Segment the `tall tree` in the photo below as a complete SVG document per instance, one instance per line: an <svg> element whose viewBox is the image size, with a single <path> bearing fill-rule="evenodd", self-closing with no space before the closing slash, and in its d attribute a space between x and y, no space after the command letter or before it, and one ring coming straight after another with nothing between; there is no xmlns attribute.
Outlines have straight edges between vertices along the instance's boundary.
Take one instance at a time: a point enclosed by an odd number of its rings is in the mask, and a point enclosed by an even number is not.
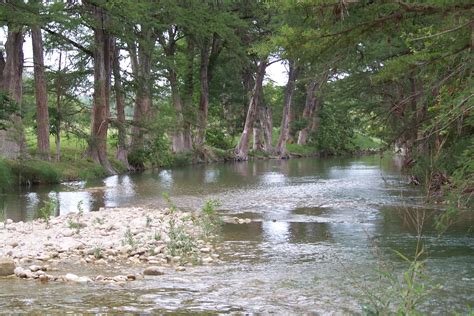
<svg viewBox="0 0 474 316"><path fill-rule="evenodd" d="M4 68L0 78L0 91L4 92L16 106L17 110L9 117L11 124L4 130L0 130L0 152L3 156L11 159L15 159L27 154L26 149L26 143L20 114L21 110L22 94L23 52L23 25L8 24L7 40L5 46L6 59L3 56L3 51L1 59L5 61L0 68Z"/></svg>
<svg viewBox="0 0 474 316"><path fill-rule="evenodd" d="M36 108L37 134L37 150L39 157L45 160L50 160L50 141L49 143L50 129L48 105L47 86L45 75L44 55L43 46L43 40L41 30L39 26L31 26L31 33L33 53L35 88Z"/></svg>
<svg viewBox="0 0 474 316"><path fill-rule="evenodd" d="M127 132L125 114L125 96L123 87L122 83L122 79L120 65L120 48L115 39L114 38L113 45L113 54L112 69L114 81L114 86L113 88L115 96L116 106L116 113L117 117L116 121L116 125L118 132L118 140L116 158L123 163L126 168L130 169L128 157Z"/></svg>
<svg viewBox="0 0 474 316"><path fill-rule="evenodd" d="M109 121L109 103L111 83L112 41L112 37L107 28L108 17L105 9L87 1L85 3L93 18L94 44L93 58L94 70L94 92L92 113L91 136L89 143L88 155L96 162L101 164L105 168L108 173L112 174L116 173L109 160L107 154L107 136Z"/></svg>
<svg viewBox="0 0 474 316"><path fill-rule="evenodd" d="M286 144L289 136L290 114L294 90L298 73L298 69L296 64L294 60L290 59L288 64L289 66L288 76L288 80L285 91L283 112L282 117L281 125L280 134L276 148L276 153L282 157L287 157Z"/></svg>
<svg viewBox="0 0 474 316"><path fill-rule="evenodd" d="M257 116L257 112L258 106L261 100L263 80L265 75L266 68L268 64L267 57L260 59L257 68L255 83L250 100L247 112L244 128L239 141L235 149L234 148L235 159L242 161L248 160L249 141L252 134L253 129L255 120Z"/></svg>

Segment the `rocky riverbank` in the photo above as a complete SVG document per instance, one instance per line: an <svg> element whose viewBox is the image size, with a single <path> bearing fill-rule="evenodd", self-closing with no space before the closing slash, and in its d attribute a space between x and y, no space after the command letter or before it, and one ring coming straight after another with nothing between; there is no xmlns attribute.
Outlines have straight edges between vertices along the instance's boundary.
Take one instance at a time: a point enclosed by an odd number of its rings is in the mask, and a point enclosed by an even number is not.
<svg viewBox="0 0 474 316"><path fill-rule="evenodd" d="M147 275L159 275L167 271L182 271L194 264L213 264L219 260L210 241L216 226L216 217L211 214L183 212L173 208L163 209L137 208L118 208L102 209L97 212L85 213L79 212L57 217L36 220L31 222L21 222L15 223L10 220L0 223L0 255L8 271L13 272L17 277L44 281L89 282L123 282L132 281ZM102 275L92 276L78 276L79 271L67 271L67 266L79 267L83 265L96 265L102 270L113 272L115 275L108 277ZM128 266L139 267L142 271L141 273L117 275L117 269ZM14 263L14 271L10 271Z"/></svg>

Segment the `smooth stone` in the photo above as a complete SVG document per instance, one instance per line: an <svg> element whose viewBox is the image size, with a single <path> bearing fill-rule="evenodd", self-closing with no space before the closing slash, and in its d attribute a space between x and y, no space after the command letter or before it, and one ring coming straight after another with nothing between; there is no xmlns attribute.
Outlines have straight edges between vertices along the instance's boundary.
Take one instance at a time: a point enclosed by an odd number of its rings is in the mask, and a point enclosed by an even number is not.
<svg viewBox="0 0 474 316"><path fill-rule="evenodd" d="M16 267L14 260L8 257L0 257L0 276L6 276L13 275Z"/></svg>
<svg viewBox="0 0 474 316"><path fill-rule="evenodd" d="M164 275L164 272L160 267L156 266L148 266L143 272L144 276L145 275L153 276Z"/></svg>
<svg viewBox="0 0 474 316"><path fill-rule="evenodd" d="M186 268L181 266L180 266L175 269L175 270L179 272L186 271Z"/></svg>
<svg viewBox="0 0 474 316"><path fill-rule="evenodd" d="M127 276L127 280L132 281L136 280L137 279L136 275L130 274L128 275Z"/></svg>
<svg viewBox="0 0 474 316"><path fill-rule="evenodd" d="M76 232L70 229L64 229L66 230L62 231L62 235L65 237L70 237L74 235L75 233Z"/></svg>
<svg viewBox="0 0 474 316"><path fill-rule="evenodd" d="M66 281L73 282L77 282L79 278L77 275L71 273L67 273L69 274L66 274L64 278L65 278Z"/></svg>
<svg viewBox="0 0 474 316"><path fill-rule="evenodd" d="M202 248L201 247L200 252L205 253L209 253L212 251L210 250L212 249L208 248L204 247L206 248Z"/></svg>
<svg viewBox="0 0 474 316"><path fill-rule="evenodd" d="M4 222L8 225L13 224L13 220L12 219L8 219Z"/></svg>
<svg viewBox="0 0 474 316"><path fill-rule="evenodd" d="M45 270L44 269L42 266L36 265L31 265L30 267L29 265L29 270L33 271L31 272L36 272L41 270Z"/></svg>
<svg viewBox="0 0 474 316"><path fill-rule="evenodd" d="M213 262L214 260L210 257L206 257L202 259L202 262L205 264L209 264Z"/></svg>
<svg viewBox="0 0 474 316"><path fill-rule="evenodd" d="M116 276L112 278L114 282L124 282L128 281L128 277L124 275L120 275Z"/></svg>

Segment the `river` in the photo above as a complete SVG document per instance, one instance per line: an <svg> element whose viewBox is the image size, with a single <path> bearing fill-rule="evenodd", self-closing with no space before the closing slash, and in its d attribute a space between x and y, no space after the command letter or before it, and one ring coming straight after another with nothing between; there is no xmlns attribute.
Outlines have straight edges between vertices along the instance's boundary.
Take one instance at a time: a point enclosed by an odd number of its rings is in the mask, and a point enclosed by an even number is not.
<svg viewBox="0 0 474 316"><path fill-rule="evenodd" d="M15 279L0 280L0 311L4 312L159 313L165 312L240 313L295 313L360 312L370 295L396 302L387 282L377 271L381 264L389 267L392 276L399 276L408 266L395 251L413 257L416 245L416 230L409 219L426 217L423 233L425 273L430 283L442 287L429 292L422 308L426 313L443 314L466 310L468 305L474 306L474 216L468 213L441 236L432 228L433 217L440 211L423 205L423 196L419 189L408 185L399 170L397 159L372 157L354 158L268 160L222 164L201 165L129 175L113 176L100 181L79 182L52 186L37 186L25 191L20 190L2 196L6 216L16 221L33 219L40 201L48 196L58 198L60 214L76 211L79 202L83 211L94 211L102 207L137 205L165 206L164 192L168 193L173 203L184 209L197 209L208 199L220 200L219 214L225 217L252 218L251 224L224 224L216 242L222 262L214 266L198 266L179 273L168 273L160 277L131 282L122 288L94 285L44 284ZM84 271L98 274L91 268L78 267Z"/></svg>

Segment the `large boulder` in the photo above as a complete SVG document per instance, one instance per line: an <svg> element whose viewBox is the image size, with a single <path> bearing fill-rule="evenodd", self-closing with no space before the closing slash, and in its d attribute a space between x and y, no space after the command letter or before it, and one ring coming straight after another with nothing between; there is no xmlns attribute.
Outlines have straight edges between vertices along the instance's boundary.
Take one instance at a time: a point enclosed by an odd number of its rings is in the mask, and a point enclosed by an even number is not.
<svg viewBox="0 0 474 316"><path fill-rule="evenodd" d="M0 277L5 276L9 276L14 274L14 271L16 267L15 263L12 258L6 257L0 257Z"/></svg>

